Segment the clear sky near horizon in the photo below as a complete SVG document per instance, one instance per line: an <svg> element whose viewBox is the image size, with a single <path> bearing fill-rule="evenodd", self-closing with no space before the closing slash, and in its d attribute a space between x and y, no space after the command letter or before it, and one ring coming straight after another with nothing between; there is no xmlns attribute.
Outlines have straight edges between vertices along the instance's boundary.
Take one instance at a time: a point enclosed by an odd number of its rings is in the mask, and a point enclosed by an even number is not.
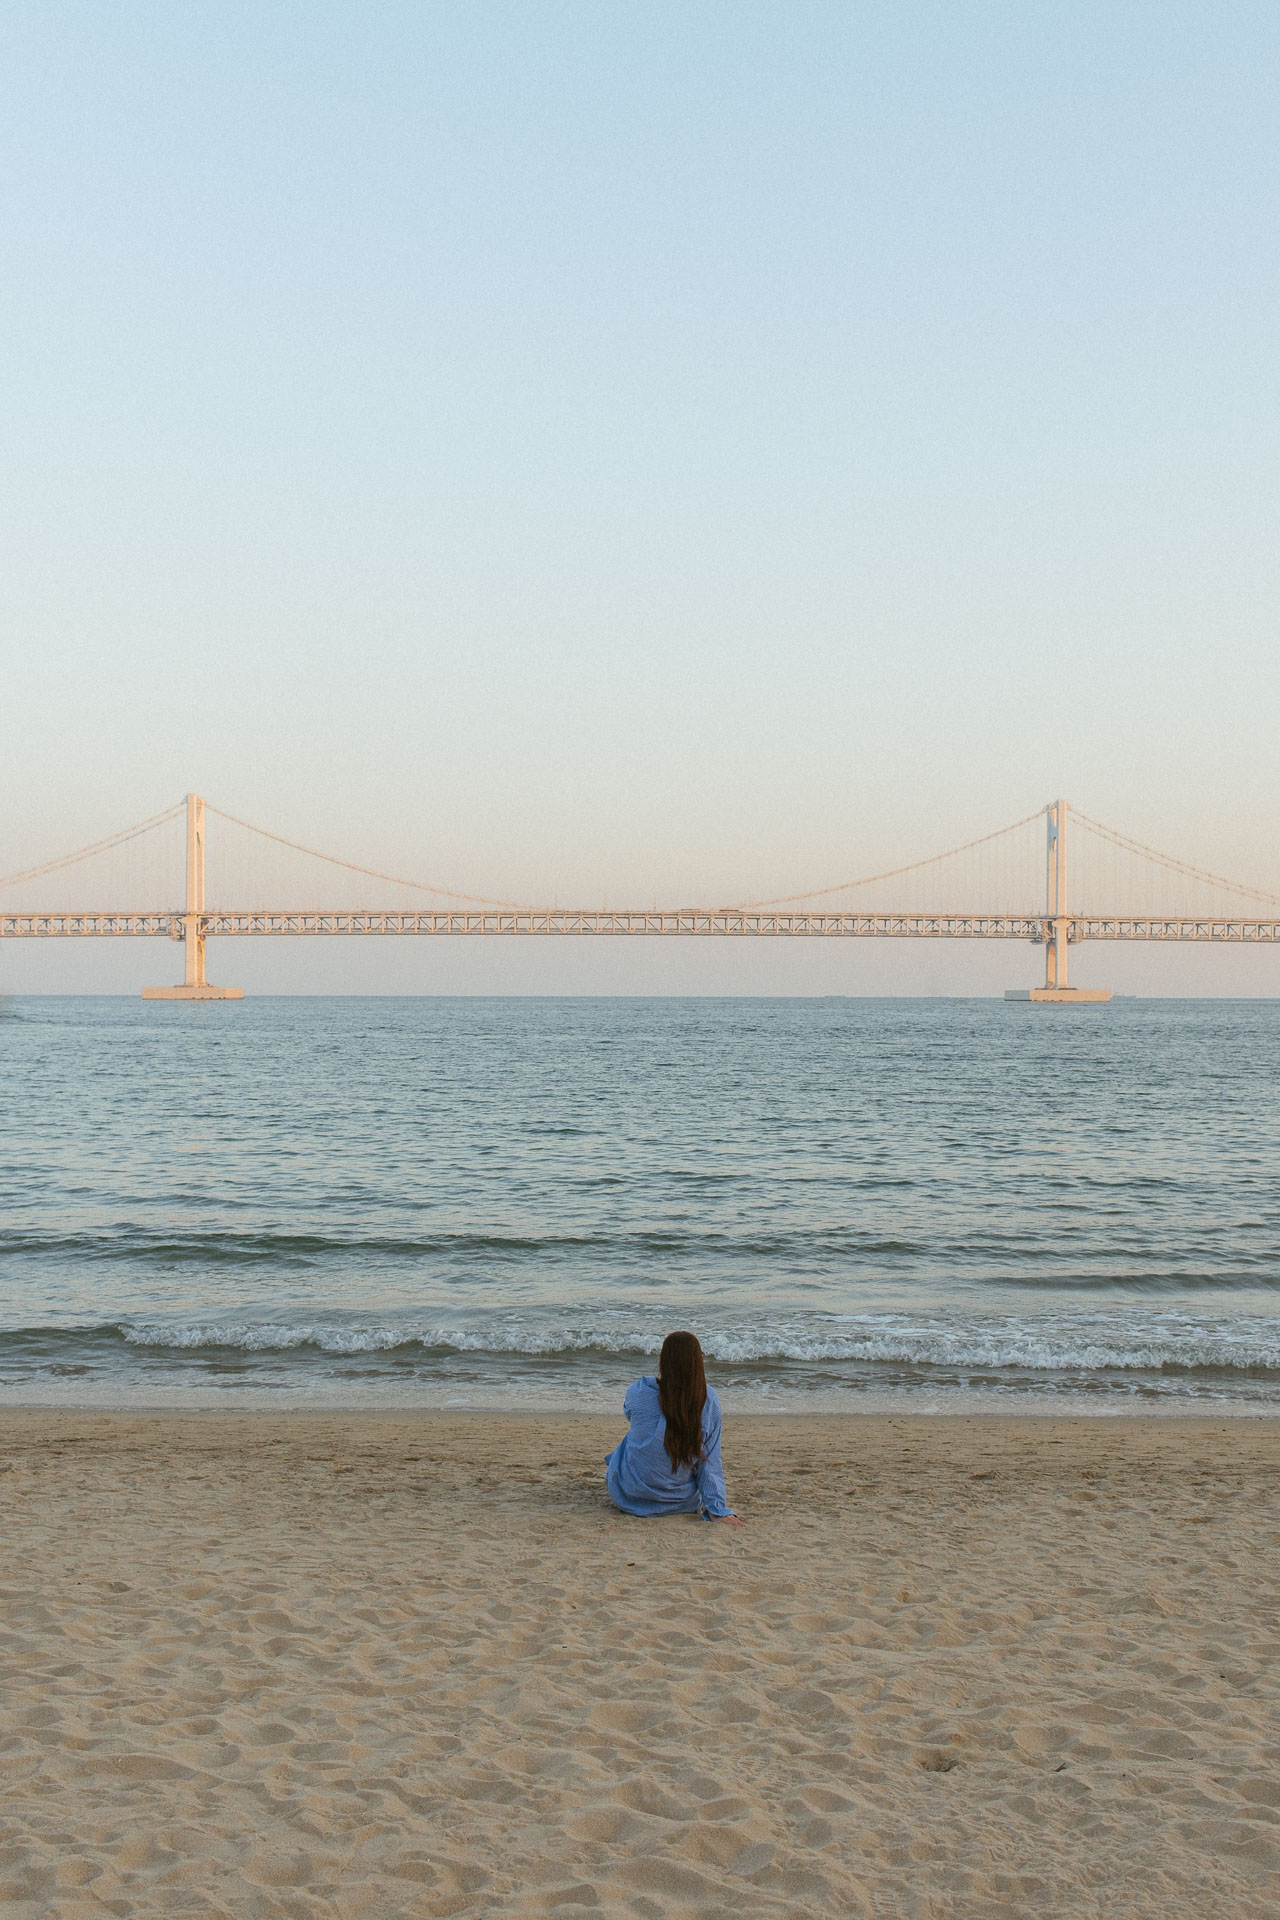
<svg viewBox="0 0 1280 1920"><path fill-rule="evenodd" d="M1100 819L1190 860L1280 889L1277 605L1280 12L1266 4L674 4L100 4L15 1L0 36L2 495L0 873L74 846L198 789L229 810L311 844L478 893L589 904L763 897L913 858L1015 819L1060 792ZM262 990L985 991L1038 978L1036 955L997 947L291 941L211 948L211 975ZM0 987L123 988L178 976L167 947L33 941L0 951ZM1276 955L1087 949L1079 974L1126 989L1280 992Z"/></svg>

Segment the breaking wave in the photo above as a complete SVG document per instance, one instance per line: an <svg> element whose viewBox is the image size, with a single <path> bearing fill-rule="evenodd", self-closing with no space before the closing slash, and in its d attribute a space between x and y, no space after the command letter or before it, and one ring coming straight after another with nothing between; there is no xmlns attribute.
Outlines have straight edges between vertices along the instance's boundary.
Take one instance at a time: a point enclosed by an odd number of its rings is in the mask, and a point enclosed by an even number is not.
<svg viewBox="0 0 1280 1920"><path fill-rule="evenodd" d="M727 1384L769 1383L829 1388L982 1382L997 1387L1148 1381L1172 1392L1180 1379L1196 1391L1250 1389L1265 1396L1280 1390L1280 1324L1269 1318L1213 1320L1130 1311L1104 1328L1082 1316L1041 1318L878 1315L757 1317L748 1324L703 1325L700 1335L715 1377ZM589 1376L621 1380L650 1366L669 1324L652 1313L497 1315L468 1325L419 1318L387 1323L363 1318L143 1320L74 1327L31 1327L0 1333L0 1379L12 1386L16 1375L141 1369L179 1374L232 1370L278 1381L319 1375L350 1377L390 1370L404 1378L518 1381L522 1375L552 1371L568 1385Z"/></svg>

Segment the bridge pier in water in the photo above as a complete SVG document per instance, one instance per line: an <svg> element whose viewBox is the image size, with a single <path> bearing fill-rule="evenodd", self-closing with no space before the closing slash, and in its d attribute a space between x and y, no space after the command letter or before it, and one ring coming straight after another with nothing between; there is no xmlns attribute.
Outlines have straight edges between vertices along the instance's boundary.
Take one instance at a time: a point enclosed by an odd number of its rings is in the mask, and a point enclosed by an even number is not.
<svg viewBox="0 0 1280 1920"><path fill-rule="evenodd" d="M1044 988L1005 991L1006 1001L1060 1004L1106 1003L1111 999L1111 990L1071 988L1068 981L1069 932L1072 919L1067 909L1067 828L1068 802L1059 798L1047 808L1047 911L1049 926L1046 937L1046 979Z"/></svg>
<svg viewBox="0 0 1280 1920"><path fill-rule="evenodd" d="M181 937L185 953L185 980L181 986L142 988L142 998L156 1000L226 1000L243 998L243 989L215 986L207 982L205 971L205 802L200 796L189 793L186 797L187 827L186 865L186 909L183 916Z"/></svg>

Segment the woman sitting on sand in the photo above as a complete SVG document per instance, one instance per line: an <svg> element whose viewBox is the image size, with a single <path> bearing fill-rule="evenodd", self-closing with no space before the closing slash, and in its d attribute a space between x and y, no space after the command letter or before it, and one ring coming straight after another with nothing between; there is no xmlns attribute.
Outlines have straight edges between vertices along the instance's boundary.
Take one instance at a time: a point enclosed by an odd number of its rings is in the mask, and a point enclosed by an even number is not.
<svg viewBox="0 0 1280 1920"><path fill-rule="evenodd" d="M628 1514L643 1516L701 1512L705 1518L743 1524L728 1507L721 1458L721 1410L717 1394L706 1385L703 1353L696 1337L686 1330L668 1334L661 1351L658 1376L642 1376L627 1389L622 1406L631 1426L628 1433L606 1459L608 1491L615 1505Z"/></svg>

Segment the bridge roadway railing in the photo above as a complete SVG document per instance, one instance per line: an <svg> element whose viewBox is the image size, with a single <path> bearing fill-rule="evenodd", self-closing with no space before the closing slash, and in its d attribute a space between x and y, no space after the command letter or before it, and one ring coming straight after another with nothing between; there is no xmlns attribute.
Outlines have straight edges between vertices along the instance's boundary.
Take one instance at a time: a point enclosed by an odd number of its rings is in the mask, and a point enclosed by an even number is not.
<svg viewBox="0 0 1280 1920"><path fill-rule="evenodd" d="M1024 940L1043 945L1052 938L1053 920L1045 914L922 914L765 912L731 908L663 910L467 909L418 911L328 910L207 911L200 917L203 936L352 935L520 936L538 935L771 937L776 938L948 938ZM1269 943L1280 941L1280 920L1215 916L1074 916L1068 920L1068 940ZM184 913L167 910L144 912L0 913L0 939L38 937L184 937Z"/></svg>

